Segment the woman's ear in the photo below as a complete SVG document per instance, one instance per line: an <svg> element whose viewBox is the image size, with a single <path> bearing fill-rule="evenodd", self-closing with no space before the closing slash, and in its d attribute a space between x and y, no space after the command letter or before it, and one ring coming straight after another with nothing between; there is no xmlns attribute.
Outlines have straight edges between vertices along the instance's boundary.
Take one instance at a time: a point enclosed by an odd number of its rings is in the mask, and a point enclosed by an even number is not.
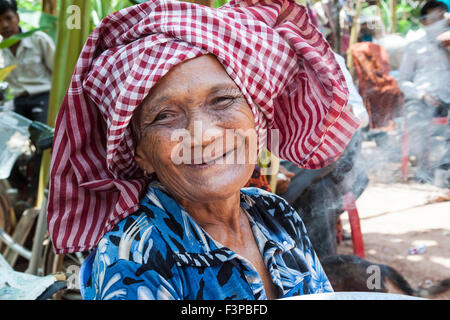
<svg viewBox="0 0 450 320"><path fill-rule="evenodd" d="M149 160L141 146L140 142L141 138L141 134L139 129L140 109L139 107L135 113L130 122L131 135L133 139L133 143L136 147L135 148L135 154L134 158L139 167L143 170L146 176L150 176L154 171L153 166L151 165Z"/></svg>
<svg viewBox="0 0 450 320"><path fill-rule="evenodd" d="M148 159L139 144L136 148L135 155L134 159L138 165L144 172L146 176L148 176L155 172L154 168L153 167Z"/></svg>

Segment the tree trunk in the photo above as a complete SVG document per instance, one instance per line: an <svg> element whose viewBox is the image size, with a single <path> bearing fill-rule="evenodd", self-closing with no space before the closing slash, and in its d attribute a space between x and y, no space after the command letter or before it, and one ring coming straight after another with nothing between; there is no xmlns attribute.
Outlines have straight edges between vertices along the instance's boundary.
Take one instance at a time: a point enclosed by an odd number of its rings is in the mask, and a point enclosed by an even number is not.
<svg viewBox="0 0 450 320"><path fill-rule="evenodd" d="M339 1L340 0L334 0L333 17L334 22L335 26L335 41L336 39L335 48L335 52L339 54L343 54L341 52L342 42L341 44L342 39L341 30L340 16L342 7Z"/></svg>
<svg viewBox="0 0 450 320"><path fill-rule="evenodd" d="M391 0L392 20L391 28L390 33L396 33L397 31L397 7L398 1L396 0Z"/></svg>
<svg viewBox="0 0 450 320"><path fill-rule="evenodd" d="M42 0L42 11L48 14L50 14L56 16L57 16L58 12L57 11L57 0Z"/></svg>
<svg viewBox="0 0 450 320"><path fill-rule="evenodd" d="M361 15L363 2L362 0L357 0L357 5L356 14L353 18L352 28L351 31L349 47L347 53L347 66L350 72L353 77L355 76L353 66L353 58L351 52L352 47L357 41L359 30L359 20Z"/></svg>
<svg viewBox="0 0 450 320"><path fill-rule="evenodd" d="M187 2L194 3L207 6L212 7L214 7L214 0L183 0L181 1Z"/></svg>

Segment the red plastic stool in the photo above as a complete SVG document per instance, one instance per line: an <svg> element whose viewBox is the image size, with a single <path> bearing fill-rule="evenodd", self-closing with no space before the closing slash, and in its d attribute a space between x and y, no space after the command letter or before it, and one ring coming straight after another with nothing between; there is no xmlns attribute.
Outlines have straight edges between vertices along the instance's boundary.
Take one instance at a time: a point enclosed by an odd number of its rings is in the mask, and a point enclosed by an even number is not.
<svg viewBox="0 0 450 320"><path fill-rule="evenodd" d="M402 178L405 182L407 179L408 164L409 158L409 149L408 132L406 126L404 122L402 129Z"/></svg>
<svg viewBox="0 0 450 320"><path fill-rule="evenodd" d="M409 156L409 148L408 133L407 128L405 123L403 124L402 133L402 177L405 182L407 179L408 164ZM431 120L431 125L447 125L448 123L448 118L446 117L436 117ZM427 150L426 154L428 154L428 147Z"/></svg>
<svg viewBox="0 0 450 320"><path fill-rule="evenodd" d="M365 258L365 254L362 234L361 230L360 221L355 198L351 191L343 196L342 201L343 199L343 207L342 209L348 213L352 239L353 249L354 254L362 258Z"/></svg>

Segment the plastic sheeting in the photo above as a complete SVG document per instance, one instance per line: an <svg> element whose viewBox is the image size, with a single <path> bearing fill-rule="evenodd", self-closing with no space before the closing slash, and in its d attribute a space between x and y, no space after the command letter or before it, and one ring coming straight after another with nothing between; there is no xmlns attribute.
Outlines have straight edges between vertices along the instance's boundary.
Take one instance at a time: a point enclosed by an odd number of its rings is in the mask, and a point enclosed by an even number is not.
<svg viewBox="0 0 450 320"><path fill-rule="evenodd" d="M10 175L13 166L19 155L27 151L29 147L29 139L30 135L28 129L32 121L10 110L6 110L1 106L0 108L0 179L7 179Z"/></svg>
<svg viewBox="0 0 450 320"><path fill-rule="evenodd" d="M0 254L0 300L35 300L48 288L54 284L57 280L54 276L50 275L45 277L39 277L24 273L14 271L9 265L4 258Z"/></svg>

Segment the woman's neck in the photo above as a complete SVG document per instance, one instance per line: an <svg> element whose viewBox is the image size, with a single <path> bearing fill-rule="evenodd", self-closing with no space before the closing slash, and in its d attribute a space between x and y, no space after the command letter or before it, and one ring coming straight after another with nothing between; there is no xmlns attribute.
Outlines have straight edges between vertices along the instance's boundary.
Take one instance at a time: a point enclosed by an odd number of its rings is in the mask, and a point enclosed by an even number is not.
<svg viewBox="0 0 450 320"><path fill-rule="evenodd" d="M184 200L179 200L178 203L193 217L196 222L206 230L222 230L225 232L230 232L239 234L241 232L242 218L240 207L240 190L227 199L216 200L212 202L196 202Z"/></svg>

